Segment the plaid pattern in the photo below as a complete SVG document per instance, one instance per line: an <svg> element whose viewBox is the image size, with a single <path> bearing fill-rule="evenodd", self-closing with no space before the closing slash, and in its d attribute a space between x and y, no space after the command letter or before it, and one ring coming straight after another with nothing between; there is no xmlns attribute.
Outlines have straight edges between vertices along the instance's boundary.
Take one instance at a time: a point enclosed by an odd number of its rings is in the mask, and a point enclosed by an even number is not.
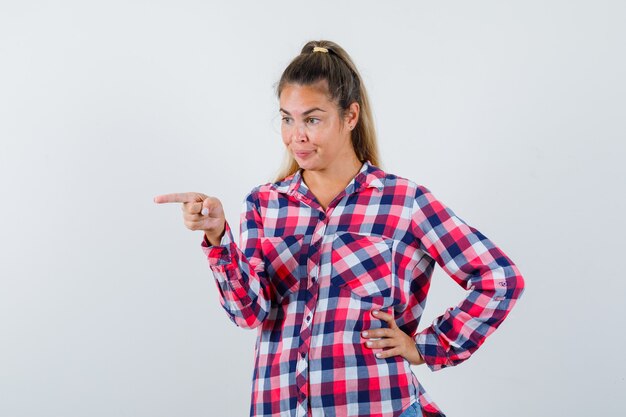
<svg viewBox="0 0 626 417"><path fill-rule="evenodd" d="M370 310L377 308L392 314L401 330L412 336L428 367L433 370L455 365L467 359L502 322L523 292L524 281L514 263L485 236L459 218L425 188L404 178L387 173L367 161L356 176L324 211L302 179L299 171L281 181L257 186L245 198L240 227L240 245L235 244L229 223L219 246L210 246L205 238L201 244L216 282L220 301L229 318L239 327L257 329L250 413L252 417L286 416L293 417L352 416L397 417L414 401L419 401L425 416L444 415L423 389L406 360L400 356L379 359L374 354L383 349L366 348L360 331L386 326L386 322L371 317ZM417 333L435 263L439 264L456 282L468 291L466 298L434 321L431 326Z"/></svg>

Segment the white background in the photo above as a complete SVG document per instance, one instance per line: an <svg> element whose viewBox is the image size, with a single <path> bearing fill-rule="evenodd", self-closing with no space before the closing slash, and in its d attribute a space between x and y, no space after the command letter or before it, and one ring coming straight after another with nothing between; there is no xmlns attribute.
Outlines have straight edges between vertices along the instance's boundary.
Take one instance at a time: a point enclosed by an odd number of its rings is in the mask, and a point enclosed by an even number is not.
<svg viewBox="0 0 626 417"><path fill-rule="evenodd" d="M465 220L492 239L519 265L527 284L526 292L506 321L467 362L435 373L422 366L413 368L428 392L449 417L495 417L623 415L626 370L624 324L626 288L624 258L626 67L626 3L619 1L318 1L311 3L288 1L1 1L0 15L0 417L247 416L249 411L255 332L234 327L218 303L216 286L200 247L201 233L185 229L179 205L155 205L152 197L169 192L198 191L219 197L236 232L242 199L253 186L271 180L284 152L277 126L278 104L273 90L282 70L309 39L331 39L352 54L372 98L384 169L423 184ZM463 297L463 291L438 268L421 329Z"/></svg>

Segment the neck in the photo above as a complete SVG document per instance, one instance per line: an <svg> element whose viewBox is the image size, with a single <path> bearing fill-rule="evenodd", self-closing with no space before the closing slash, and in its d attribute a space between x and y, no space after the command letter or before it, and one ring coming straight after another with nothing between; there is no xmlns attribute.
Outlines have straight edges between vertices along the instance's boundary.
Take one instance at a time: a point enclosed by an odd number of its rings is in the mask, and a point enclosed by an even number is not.
<svg viewBox="0 0 626 417"><path fill-rule="evenodd" d="M309 188L345 188L350 181L356 176L363 164L355 155L351 159L320 170L310 171L312 170L304 170L302 174L303 179Z"/></svg>

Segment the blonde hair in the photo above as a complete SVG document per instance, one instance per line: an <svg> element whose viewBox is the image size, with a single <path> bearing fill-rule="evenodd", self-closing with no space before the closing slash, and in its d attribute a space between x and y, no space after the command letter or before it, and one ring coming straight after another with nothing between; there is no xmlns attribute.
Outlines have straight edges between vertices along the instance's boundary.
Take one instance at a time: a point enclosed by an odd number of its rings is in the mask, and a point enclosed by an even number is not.
<svg viewBox="0 0 626 417"><path fill-rule="evenodd" d="M361 162L368 160L375 166L380 166L377 138L371 108L366 90L358 71L352 60L345 50L335 43L327 40L308 41L303 47L300 54L292 60L283 72L276 89L278 99L284 87L288 84L310 85L325 80L330 98L337 103L340 115L343 119L346 111L353 102L357 102L360 107L360 114L356 126L351 132L351 140L356 155ZM291 154L286 151L282 166L279 170L274 181L279 181L296 172L300 168ZM313 48L324 48L328 52L315 52Z"/></svg>

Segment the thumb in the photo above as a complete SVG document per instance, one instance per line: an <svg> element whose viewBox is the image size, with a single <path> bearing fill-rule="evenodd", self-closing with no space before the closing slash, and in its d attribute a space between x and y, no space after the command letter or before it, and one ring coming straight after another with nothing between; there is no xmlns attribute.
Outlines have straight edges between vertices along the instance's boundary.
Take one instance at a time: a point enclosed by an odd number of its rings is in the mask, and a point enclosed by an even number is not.
<svg viewBox="0 0 626 417"><path fill-rule="evenodd" d="M208 215L209 213L210 198L206 198L203 200L201 214L204 216Z"/></svg>

